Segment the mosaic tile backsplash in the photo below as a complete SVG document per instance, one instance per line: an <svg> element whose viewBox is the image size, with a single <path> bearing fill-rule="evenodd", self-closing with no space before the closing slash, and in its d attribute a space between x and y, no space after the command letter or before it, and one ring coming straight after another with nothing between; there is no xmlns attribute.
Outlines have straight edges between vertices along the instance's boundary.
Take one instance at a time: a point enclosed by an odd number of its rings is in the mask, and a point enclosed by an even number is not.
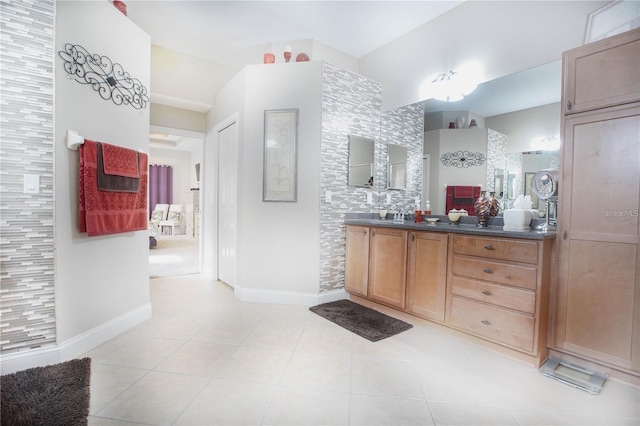
<svg viewBox="0 0 640 426"><path fill-rule="evenodd" d="M0 91L2 114L0 133L0 194L3 202L0 211L1 256L0 279L1 330L0 349L2 355L54 345L56 340L55 323L53 189L54 90L53 85L54 45L54 18L55 2L51 0L29 0L11 1L1 0L0 5L0 18L2 46L0 53L2 72L0 76ZM39 194L23 194L23 178L24 174L39 175Z"/></svg>
<svg viewBox="0 0 640 426"><path fill-rule="evenodd" d="M415 197L420 195L422 176L423 125L424 119L423 107L421 103L383 113L381 109L382 101L381 85L367 78L326 63L323 68L321 162L320 261L320 293L344 287L345 236L344 213L367 213L377 211L379 202L386 202L386 192L391 193L392 203L404 206L413 205ZM372 188L348 186L348 135L375 139L375 169L374 184ZM408 157L406 190L386 190L386 156L387 142L407 147ZM331 203L325 202L325 193L331 192ZM372 195L373 204L367 204L367 193Z"/></svg>

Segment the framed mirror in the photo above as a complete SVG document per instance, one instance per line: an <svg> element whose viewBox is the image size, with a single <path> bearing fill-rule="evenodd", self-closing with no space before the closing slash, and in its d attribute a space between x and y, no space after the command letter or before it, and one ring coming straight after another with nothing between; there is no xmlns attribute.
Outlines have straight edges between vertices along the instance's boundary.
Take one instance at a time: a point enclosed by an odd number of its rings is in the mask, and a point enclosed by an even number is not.
<svg viewBox="0 0 640 426"><path fill-rule="evenodd" d="M374 140L349 134L349 150L348 173L348 185L352 186L369 187L373 187L374 166L375 162L374 155Z"/></svg>
<svg viewBox="0 0 640 426"><path fill-rule="evenodd" d="M395 189L402 190L406 189L407 154L407 148L402 146L393 144L387 144L387 189Z"/></svg>

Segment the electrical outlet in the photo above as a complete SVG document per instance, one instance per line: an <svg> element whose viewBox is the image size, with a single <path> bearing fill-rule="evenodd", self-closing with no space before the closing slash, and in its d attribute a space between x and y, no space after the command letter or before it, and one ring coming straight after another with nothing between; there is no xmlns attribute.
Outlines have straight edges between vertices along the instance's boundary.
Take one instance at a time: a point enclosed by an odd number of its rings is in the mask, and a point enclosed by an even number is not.
<svg viewBox="0 0 640 426"><path fill-rule="evenodd" d="M39 185L40 187L39 179L39 175L25 174L23 177L23 193L28 194L35 194L39 193Z"/></svg>
<svg viewBox="0 0 640 426"><path fill-rule="evenodd" d="M330 203L332 202L332 192L328 190L326 191L325 192L325 202Z"/></svg>
<svg viewBox="0 0 640 426"><path fill-rule="evenodd" d="M366 203L370 205L373 204L373 200L372 193L368 192L366 195Z"/></svg>

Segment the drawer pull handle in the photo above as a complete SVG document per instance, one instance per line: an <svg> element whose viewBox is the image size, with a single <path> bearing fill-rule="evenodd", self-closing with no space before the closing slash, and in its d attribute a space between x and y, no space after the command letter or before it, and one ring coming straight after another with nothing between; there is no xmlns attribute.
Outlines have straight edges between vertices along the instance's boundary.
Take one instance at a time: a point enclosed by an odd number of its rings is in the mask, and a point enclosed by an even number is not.
<svg viewBox="0 0 640 426"><path fill-rule="evenodd" d="M482 320L481 323L487 325L491 325L490 321L486 320Z"/></svg>
<svg viewBox="0 0 640 426"><path fill-rule="evenodd" d="M486 268L482 270L486 273L493 273L493 270L489 268Z"/></svg>
<svg viewBox="0 0 640 426"><path fill-rule="evenodd" d="M491 250L495 250L495 248L491 245L488 245L484 246L484 248L491 251Z"/></svg>
<svg viewBox="0 0 640 426"><path fill-rule="evenodd" d="M482 290L482 294L487 295L485 296L489 296L493 294L488 290L484 290L483 292Z"/></svg>

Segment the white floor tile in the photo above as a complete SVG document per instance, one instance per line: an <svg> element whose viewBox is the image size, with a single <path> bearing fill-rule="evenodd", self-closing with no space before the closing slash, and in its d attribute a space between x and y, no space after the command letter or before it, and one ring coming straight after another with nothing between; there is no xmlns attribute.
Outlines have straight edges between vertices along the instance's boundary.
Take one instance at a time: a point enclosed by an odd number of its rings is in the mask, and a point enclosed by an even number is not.
<svg viewBox="0 0 640 426"><path fill-rule="evenodd" d="M295 352L292 357L281 381L282 385L290 385L302 387L345 392L349 392L351 371L351 358L347 356L334 355L314 354L299 352Z"/></svg>
<svg viewBox="0 0 640 426"><path fill-rule="evenodd" d="M319 390L312 390L293 387L280 386L277 391L262 425L344 425L348 424L349 400L349 394Z"/></svg>
<svg viewBox="0 0 640 426"><path fill-rule="evenodd" d="M238 382L213 379L208 384L178 419L176 425L258 425L262 422L277 386L256 383Z"/></svg>
<svg viewBox="0 0 640 426"><path fill-rule="evenodd" d="M475 405L468 405L434 402L429 402L430 409L437 425L486 426L517 426L518 422L506 409L497 407L487 407Z"/></svg>
<svg viewBox="0 0 640 426"><path fill-rule="evenodd" d="M609 380L600 395L592 395L542 376L535 368L434 329L418 325L394 337L373 343L309 311L306 307L240 302L226 284L207 280L198 275L151 279L152 319L85 354L92 358L92 392L90 426L166 425L305 425L309 424L365 426L380 424L407 425L640 425L640 390Z"/></svg>
<svg viewBox="0 0 640 426"><path fill-rule="evenodd" d="M91 371L90 406L90 414L94 414L105 406L149 372L149 370L140 369L107 365L92 362Z"/></svg>
<svg viewBox="0 0 640 426"><path fill-rule="evenodd" d="M268 349L244 347L239 347L227 361L225 365L216 373L216 377L222 379L263 383L272 384L277 384L282 376L287 366L292 354L291 352L279 351Z"/></svg>
<svg viewBox="0 0 640 426"><path fill-rule="evenodd" d="M352 395L350 403L350 425L354 426L359 425L365 426L386 425L433 425L434 423L429 408L424 400L415 400L385 397L362 395Z"/></svg>
<svg viewBox="0 0 640 426"><path fill-rule="evenodd" d="M187 343L171 355L156 368L157 371L162 371L203 376L212 377L221 370L228 360L237 351L237 346L216 344L194 341Z"/></svg>
<svg viewBox="0 0 640 426"><path fill-rule="evenodd" d="M161 425L172 424L200 392L209 380L205 378L171 373L157 372L151 372L98 412L96 416L146 424Z"/></svg>
<svg viewBox="0 0 640 426"><path fill-rule="evenodd" d="M419 381L411 361L405 361L357 357L353 357L352 362L352 373L351 392L359 394L384 396L419 399L424 399L424 395Z"/></svg>

